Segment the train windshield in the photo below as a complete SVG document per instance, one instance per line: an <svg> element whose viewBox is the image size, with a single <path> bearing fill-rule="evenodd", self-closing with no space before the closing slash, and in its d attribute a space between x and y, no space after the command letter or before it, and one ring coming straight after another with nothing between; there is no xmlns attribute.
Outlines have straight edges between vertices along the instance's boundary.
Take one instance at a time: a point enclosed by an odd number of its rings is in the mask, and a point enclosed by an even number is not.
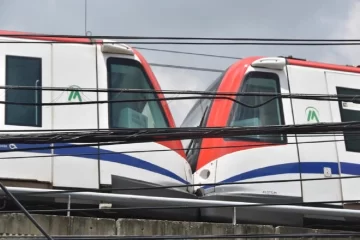
<svg viewBox="0 0 360 240"><path fill-rule="evenodd" d="M153 99L158 97L155 93L140 93L118 92L109 92L108 97L109 101L122 100L141 100L143 101L131 102L123 102L109 103L109 128L167 128L168 124L161 105L159 101L147 101L147 99ZM131 59L109 58L107 61L108 83L108 88L111 89L117 88L128 89L136 89L153 90L152 85L140 62Z"/></svg>
<svg viewBox="0 0 360 240"><path fill-rule="evenodd" d="M185 119L181 125L181 127L196 127L200 126L201 121L208 111L208 109L212 101L211 99L198 99L187 115ZM219 86L223 77L225 72L224 71L217 79L211 83L209 87L204 91L208 92L212 92L216 93Z"/></svg>
<svg viewBox="0 0 360 240"><path fill-rule="evenodd" d="M234 127L257 127L275 125L283 125L283 118L281 110L281 98L275 98L274 100L272 96L261 96L261 93L279 94L280 92L279 80L276 74L266 72L250 72L245 78L240 90L243 93L259 93L259 95L251 96L238 96L237 100L245 104L253 106L260 105L259 107L253 107L251 108L234 103L233 108L230 113L230 117L229 126ZM242 137L248 140L255 140L269 142L281 142L284 140L283 135L261 135ZM271 99L273 100L265 104L264 103Z"/></svg>
<svg viewBox="0 0 360 240"><path fill-rule="evenodd" d="M207 116L209 112L212 99L201 99L197 100L192 108L181 125L181 127L201 127L205 125L206 123L206 116ZM216 80L212 82L208 88L204 91L211 92L212 92L216 93L219 86L224 75L226 71L226 69ZM182 143L185 148L190 147L194 142L195 141L187 140L182 140Z"/></svg>

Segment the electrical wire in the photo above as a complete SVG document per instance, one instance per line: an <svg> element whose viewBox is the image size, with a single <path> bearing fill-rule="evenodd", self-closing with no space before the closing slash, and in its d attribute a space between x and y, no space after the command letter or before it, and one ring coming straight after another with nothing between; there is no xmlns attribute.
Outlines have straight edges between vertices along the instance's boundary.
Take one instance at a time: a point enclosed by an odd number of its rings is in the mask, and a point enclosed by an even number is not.
<svg viewBox="0 0 360 240"><path fill-rule="evenodd" d="M76 131L56 133L38 133L16 134L0 134L0 143L4 144L13 143L51 143L97 143L112 142L116 141L120 143L125 143L156 142L187 139L208 138L238 137L246 135L290 134L334 133L341 132L356 131L360 130L360 121L353 121L342 123L326 123L306 124L284 125L273 125L258 127L191 127L169 128L123 128L111 131Z"/></svg>
<svg viewBox="0 0 360 240"><path fill-rule="evenodd" d="M304 43L298 42L300 43L290 42L174 42L168 41L160 42L142 41L144 42L124 41L112 41L111 44L123 44L134 45L138 44L147 45L221 45L225 46L242 45L273 46L356 46L360 45L360 42L325 42L321 43L317 42L316 43L312 42ZM43 40L31 41L25 41L27 42L19 41L0 41L0 44L80 44L89 45L100 44L97 42L89 42L67 41L49 41L42 39Z"/></svg>
<svg viewBox="0 0 360 240"><path fill-rule="evenodd" d="M252 238L261 239L274 239L283 238L287 239L294 238L300 238L302 239L307 238L311 239L330 238L347 238L360 236L360 232L350 232L338 231L340 232L324 233L312 233L280 234L276 233L272 234L223 234L201 235L149 235L150 236L144 235L114 236L115 235L105 236L97 235L93 236L81 235L67 235L51 236L54 240L58 239L71 240L123 240L146 239L164 239L168 240L173 239L189 240L198 239L248 239ZM2 238L15 239L24 239L35 240L46 239L45 237L37 236L2 236Z"/></svg>
<svg viewBox="0 0 360 240"><path fill-rule="evenodd" d="M60 157L74 156L72 157L80 156L84 156L107 155L126 154L135 153L143 153L164 152L168 152L173 151L194 149L198 150L215 149L243 148L251 147L268 146L277 146L277 143L264 143L260 144L258 143L256 144L252 144L225 146L199 147L183 148L161 149L136 150L128 151L123 151L108 153L83 153L67 155L61 155L53 154L44 156L44 155L21 156L5 157L0 157L0 160L13 159L39 158ZM55 149L62 148L77 148L87 146L98 146L98 143L94 144L87 144L64 146L55 146L32 148L25 148L5 150L0 150L0 153L11 152L22 151L45 150ZM333 140L324 140L296 142L288 142L287 145L296 144L300 145L301 144L326 143L344 142L346 139L335 139ZM342 137L344 135L338 134L320 134L318 135L295 136L298 138L307 137L327 137L329 136L334 137L338 136ZM100 146L115 145L120 144L116 142L114 143L104 143L99 145ZM349 136L353 135L358 136L359 133L350 132L348 135ZM352 140L360 140L360 138L352 138Z"/></svg>
<svg viewBox="0 0 360 240"><path fill-rule="evenodd" d="M276 180L268 181L260 181L238 182L229 182L206 184L193 184L181 185L159 186L151 187L129 188L113 188L95 189L91 189L91 191L96 192L118 191L133 190L147 190L164 189L175 188L198 187L210 186L215 187L215 186L232 185L251 184L270 183L283 183L287 182L308 181L321 181L326 180L345 179L349 179L360 178L360 176L349 176L345 177L319 178L297 179ZM0 158L1 159L12 159L31 158L42 157L40 158L55 157L61 157L70 156L74 157L78 156L97 155L120 154L132 153L147 152L152 152L173 151L178 149L167 150L151 150L129 151L124 151L112 153L90 154L92 153L61 155L50 155L44 156L40 155L21 157L22 156ZM345 140L325 140L323 141L314 141L294 143L287 143L290 144L320 143L341 141ZM213 149L230 148L239 147L235 145L233 146L207 147L200 147L195 149ZM260 146L270 146L275 144L250 144L240 147ZM85 190L63 190L67 193L74 192L90 191L89 188ZM19 149L19 151L23 151L32 150L31 148L27 149ZM48 194L46 193L39 193L35 195L37 195ZM182 150L185 148L181 148L178 150ZM80 148L83 145L79 145ZM53 192L48 192L53 194ZM33 193L29 193L30 195ZM24 194L27 195L28 193Z"/></svg>
<svg viewBox="0 0 360 240"><path fill-rule="evenodd" d="M352 101L360 97L359 95L347 94L307 94L291 93L287 94L283 93L254 92L213 92L209 91L177 90L164 90L142 89L136 89L114 88L109 89L93 88L84 88L80 89L77 89L77 91L82 92L102 92L109 93L107 92L130 93L153 93L185 95L190 95L192 94L210 96L264 96L273 97L290 98L297 99L316 100L333 101L337 101L340 99L344 100ZM73 91L74 89L67 87L44 87L22 86L9 85L7 86L0 86L0 89L4 89L31 90L54 91ZM146 99L141 101L146 101Z"/></svg>
<svg viewBox="0 0 360 240"><path fill-rule="evenodd" d="M192 52L178 51L173 50L159 49L150 48L140 47L136 47L136 49L143 50L151 51L162 52L173 53L178 54L191 55L198 56L211 57L227 59L239 60L243 58L230 56L218 55L209 54L199 53Z"/></svg>
<svg viewBox="0 0 360 240"><path fill-rule="evenodd" d="M354 101L354 99L359 97L357 94L351 97L348 96L341 99L326 98L318 97L313 97L302 94L296 97L291 95L287 96L281 96L281 95L273 97L262 103L254 105L249 105L231 97L225 96L205 96L183 97L166 97L148 98L144 99L142 98L138 99L118 100L89 101L79 102L65 102L35 103L22 102L4 101L0 101L0 104L20 105L31 106L54 106L77 105L102 104L116 103L141 102L150 102L154 101L158 102L162 101L185 100L189 100L193 99L195 100L204 99L208 99L212 100L216 99L221 100L228 100L245 107L250 108L258 108L267 104L274 100L279 98L302 99L308 100L329 101L350 101L354 103L358 103L359 101ZM248 97L252 95L247 94Z"/></svg>
<svg viewBox="0 0 360 240"><path fill-rule="evenodd" d="M343 201L321 201L299 202L293 202L271 203L247 203L246 205L232 204L232 201L227 201L230 203L227 205L203 205L203 204L195 206L174 205L164 206L154 206L132 207L122 207L106 208L102 209L100 208L73 208L51 209L26 209L30 213L48 213L71 212L85 212L118 211L141 210L163 210L186 209L192 209L215 208L246 208L268 206L279 206L283 205L296 206L307 206L343 203L358 203L360 200L350 200L346 201L342 200ZM17 210L4 210L0 212L0 214L4 214L21 213L21 211ZM17 193L16 196L20 196Z"/></svg>
<svg viewBox="0 0 360 240"><path fill-rule="evenodd" d="M63 35L42 34L30 33L12 33L8 34L0 34L0 37L25 37L60 38L80 38L85 39L83 38L92 39L130 39L153 40L201 40L224 41L281 41L285 41L294 42L292 41L301 42L350 42L360 42L360 39L312 39L314 38L308 39L304 39L298 38L300 39L290 38L244 38L234 37L230 38L218 37L179 37L157 36L132 36L110 35L94 35L90 36L86 35L71 35L67 34Z"/></svg>
<svg viewBox="0 0 360 240"><path fill-rule="evenodd" d="M175 65L165 64L149 63L151 66L156 67L174 68L175 69L184 69L197 71L214 72L222 73L225 70L217 69L204 68L194 67L185 66Z"/></svg>
<svg viewBox="0 0 360 240"><path fill-rule="evenodd" d="M140 191L153 190L178 188L199 187L213 187L234 185L236 186L240 185L255 184L281 183L301 182L318 181L343 180L350 179L359 179L360 177L359 175L355 176L346 176L326 178L316 178L294 179L268 180L258 181L236 182L229 182L207 183L193 184L171 185L164 186L142 187L120 188L113 188L89 189L63 190L57 190L40 192L36 192L16 193L15 196L40 196L52 194L57 193L61 193L66 194L70 193L91 192L101 193L105 192L114 191L118 192L125 191Z"/></svg>

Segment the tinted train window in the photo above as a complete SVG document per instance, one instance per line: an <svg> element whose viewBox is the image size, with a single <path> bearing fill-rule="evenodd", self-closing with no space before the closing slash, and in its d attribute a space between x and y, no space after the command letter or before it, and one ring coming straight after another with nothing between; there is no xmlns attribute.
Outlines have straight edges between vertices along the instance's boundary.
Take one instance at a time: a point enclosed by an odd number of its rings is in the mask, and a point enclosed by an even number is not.
<svg viewBox="0 0 360 240"><path fill-rule="evenodd" d="M187 115L185 119L181 125L181 127L198 127L202 118L204 117L204 114L212 103L212 99L198 99ZM213 81L205 91L208 92L212 92L216 93L218 88L225 73L225 71L220 75L219 75L215 81Z"/></svg>
<svg viewBox="0 0 360 240"><path fill-rule="evenodd" d="M230 116L229 126L236 127L257 127L273 125L283 125L283 120L281 106L281 98L277 98L259 107L252 108L240 105L241 104L234 103ZM251 72L246 77L240 89L240 92L245 93L267 93L276 94L280 93L280 89L278 76L272 73L258 72ZM262 96L257 95L253 96L238 96L236 100L250 106L259 105L269 100L274 97L268 96ZM241 139L248 140L254 140L268 142L280 142L284 141L284 135L254 135L241 137Z"/></svg>
<svg viewBox="0 0 360 240"><path fill-rule="evenodd" d="M190 111L181 125L181 127L202 127L206 126L206 124L209 113L213 100L211 99L199 99L194 105ZM186 150L187 159L190 165L193 172L195 172L199 153L201 145L201 139L197 139L187 140L182 140L183 145ZM221 74L217 77L217 79L204 91L216 93L219 86L223 77L227 70L226 70Z"/></svg>
<svg viewBox="0 0 360 240"><path fill-rule="evenodd" d="M6 85L29 87L34 87L38 86L41 87L41 58L35 58L15 56L6 56ZM5 125L12 125L34 127L42 127L42 109L40 105L16 105L8 103L5 106ZM42 103L41 90L30 90L8 89L5 93L5 101L8 102L37 103Z"/></svg>
<svg viewBox="0 0 360 240"><path fill-rule="evenodd" d="M360 121L360 109L359 104L357 104L350 102L339 101L339 105L341 120L342 122L359 121ZM345 144L346 151L355 152L360 152L360 140L358 136L357 138L357 134L354 134L350 132L343 132L344 136ZM337 87L337 94L340 95L360 95L360 90L356 89L342 88L344 87Z"/></svg>
<svg viewBox="0 0 360 240"><path fill-rule="evenodd" d="M153 93L140 93L118 92L109 92L108 97L110 101L119 100L142 100L144 101L132 102L127 102L109 103L109 128L167 128L168 124L159 101L146 101L146 99L152 99L157 98L157 95ZM153 90L152 86L140 62L130 59L110 58L107 60L108 82L108 88L111 89L116 88Z"/></svg>

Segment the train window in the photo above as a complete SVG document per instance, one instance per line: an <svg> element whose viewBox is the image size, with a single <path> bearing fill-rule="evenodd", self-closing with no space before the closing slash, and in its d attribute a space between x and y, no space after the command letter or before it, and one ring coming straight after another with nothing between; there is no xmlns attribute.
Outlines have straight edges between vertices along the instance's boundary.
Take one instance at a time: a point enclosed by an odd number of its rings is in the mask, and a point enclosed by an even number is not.
<svg viewBox="0 0 360 240"><path fill-rule="evenodd" d="M109 128L167 128L168 124L159 101L145 101L148 99L153 99L157 98L157 95L153 93L140 93L118 92L109 92L108 97L110 101L121 100L135 100L135 102L117 102L109 104ZM154 90L140 62L130 59L110 58L107 60L108 78L108 88L138 89L145 90ZM143 100L141 101L136 101L137 100Z"/></svg>
<svg viewBox="0 0 360 240"><path fill-rule="evenodd" d="M360 121L360 109L358 105L351 102L349 102L339 101L339 105L341 120L342 122L359 121ZM360 139L354 134L350 132L344 132L344 139L346 151L355 152L360 152ZM339 95L360 95L360 90L340 87L336 87L338 96Z"/></svg>
<svg viewBox="0 0 360 240"><path fill-rule="evenodd" d="M283 119L281 107L281 100L277 98L261 106L253 108L248 107L235 103L231 112L229 120L229 126L238 127L248 127L276 125L283 125ZM245 78L243 83L240 88L240 92L245 93L269 93L276 94L280 92L279 80L277 75L273 73L263 72L250 72ZM254 96L238 96L237 100L249 106L259 105L271 99L271 96L264 96L256 95ZM270 142L283 142L286 138L282 135L279 134L275 135L256 135L241 137L241 139Z"/></svg>
<svg viewBox="0 0 360 240"><path fill-rule="evenodd" d="M205 112L209 107L212 101L211 99L198 99L187 115L185 119L181 125L181 127L198 127L202 118L204 117ZM205 91L208 92L212 92L216 93L219 86L224 75L226 71L225 71L214 81L213 81Z"/></svg>
<svg viewBox="0 0 360 240"><path fill-rule="evenodd" d="M16 56L6 56L6 86L19 86L34 87L38 86L41 87L42 83L41 79L42 65L41 58L24 57ZM9 103L6 103L5 108L5 124L10 125L36 127L42 127L42 108L38 105L17 105ZM30 90L8 89L5 93L5 102L42 103L41 90Z"/></svg>
<svg viewBox="0 0 360 240"><path fill-rule="evenodd" d="M194 105L190 111L181 125L181 127L202 127L206 126L207 118L209 114L212 102L212 99L199 99ZM201 144L201 139L194 139L190 140L182 140L183 146L189 150L186 151L187 159L193 172L195 172L197 161L198 156ZM218 76L216 80L211 83L210 86L204 91L216 93L219 86L223 77L227 70L226 69L223 73Z"/></svg>

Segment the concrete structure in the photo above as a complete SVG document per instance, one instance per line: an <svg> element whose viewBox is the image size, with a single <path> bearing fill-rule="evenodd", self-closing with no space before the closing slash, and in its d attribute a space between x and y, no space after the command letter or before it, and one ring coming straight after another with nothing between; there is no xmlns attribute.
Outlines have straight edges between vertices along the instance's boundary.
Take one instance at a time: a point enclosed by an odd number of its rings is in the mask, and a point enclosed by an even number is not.
<svg viewBox="0 0 360 240"><path fill-rule="evenodd" d="M129 219L106 219L79 217L51 216L47 215L34 215L33 216L44 229L51 235L117 235L121 236L138 235L210 235L237 234L263 234L306 233L327 233L332 231L326 230L322 230L286 227L276 227L264 225L246 225L240 224L236 225L228 224L203 223L193 222L183 222L163 221L151 220ZM4 214L0 216L0 229L1 239L7 235L32 235L41 236L41 234L29 220L22 214ZM360 239L360 237L354 237L350 239Z"/></svg>

